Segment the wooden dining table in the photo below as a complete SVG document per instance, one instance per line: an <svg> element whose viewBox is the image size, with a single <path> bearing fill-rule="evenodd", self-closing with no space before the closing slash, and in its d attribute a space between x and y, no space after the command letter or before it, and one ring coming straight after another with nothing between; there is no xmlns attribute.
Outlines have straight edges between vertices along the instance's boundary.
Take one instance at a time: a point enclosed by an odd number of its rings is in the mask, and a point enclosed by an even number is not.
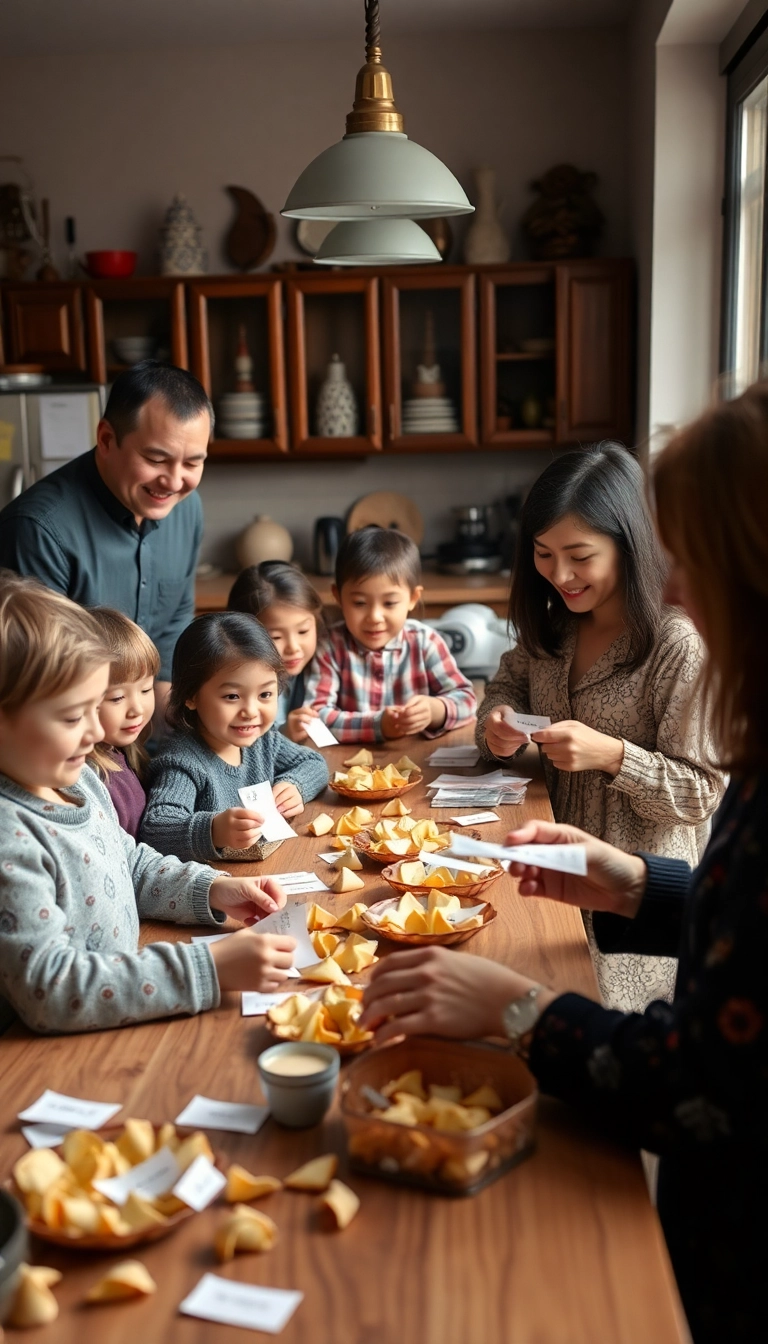
<svg viewBox="0 0 768 1344"><path fill-rule="evenodd" d="M651 1203L638 1153L606 1139L584 1116L552 1099L541 1098L534 1155L473 1197L451 1198L349 1173L343 1124L336 1105L320 1126L288 1131L269 1119L255 1136L211 1131L209 1137L222 1168L235 1161L254 1173L282 1177L315 1155L338 1153L340 1176L360 1195L361 1210L346 1231L328 1232L318 1216L317 1197L283 1190L257 1204L275 1220L280 1233L274 1250L218 1265L212 1243L227 1206L220 1201L186 1221L165 1239L127 1253L145 1264L158 1286L153 1297L86 1307L82 1299L107 1266L125 1257L64 1249L32 1240L32 1260L62 1269L59 1318L53 1325L25 1331L25 1339L58 1344L235 1344L243 1330L179 1315L178 1305L207 1271L244 1283L301 1290L303 1300L281 1335L286 1344L685 1344L687 1332L657 1214ZM0 1170L4 1179L26 1147L16 1115L48 1088L79 1097L123 1104L118 1122L130 1116L171 1121L195 1094L228 1101L263 1103L256 1065L259 1052L272 1042L262 1018L242 1017L239 994L228 993L215 1011L106 1032L39 1038L18 1024L0 1038ZM499 915L460 950L501 961L550 986L598 996L580 911L518 894L516 882L506 874L488 893ZM330 840L307 835L307 823L323 810L338 818L351 804L328 788L294 822L298 835L260 864L225 866L260 875L309 869L329 881L333 872L320 857ZM527 819L552 819L536 749L531 747L514 768L532 779L523 804L496 809L501 821L482 826L483 839L501 840L509 829ZM424 780L405 796L414 814L448 821L451 811L430 810L425 783L439 772L424 763L436 745L472 741L470 728L433 743L415 738L374 749L378 764L394 761L405 751L424 768ZM389 894L378 865L364 861L365 891L298 896L341 911L360 899L370 903ZM188 940L195 929L146 923L142 939ZM334 747L324 751L332 771L357 748Z"/></svg>

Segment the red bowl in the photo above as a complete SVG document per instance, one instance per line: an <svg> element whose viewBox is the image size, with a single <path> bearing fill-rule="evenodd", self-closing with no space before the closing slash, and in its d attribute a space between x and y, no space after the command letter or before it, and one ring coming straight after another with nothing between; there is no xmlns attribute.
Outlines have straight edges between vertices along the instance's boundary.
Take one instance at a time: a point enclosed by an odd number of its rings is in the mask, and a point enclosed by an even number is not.
<svg viewBox="0 0 768 1344"><path fill-rule="evenodd" d="M85 253L87 271L94 278L126 278L132 276L137 262L137 253L132 251L110 250L99 250Z"/></svg>

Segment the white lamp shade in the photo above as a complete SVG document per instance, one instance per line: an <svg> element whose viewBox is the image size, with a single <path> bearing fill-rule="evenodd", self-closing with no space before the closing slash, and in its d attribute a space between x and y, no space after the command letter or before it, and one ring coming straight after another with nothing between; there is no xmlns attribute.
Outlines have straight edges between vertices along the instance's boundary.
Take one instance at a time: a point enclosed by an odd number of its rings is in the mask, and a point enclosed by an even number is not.
<svg viewBox="0 0 768 1344"><path fill-rule="evenodd" d="M402 133L376 131L348 135L316 157L299 176L281 212L286 217L348 220L369 219L373 216L411 219L437 217L471 213L474 209L456 178L438 158Z"/></svg>
<svg viewBox="0 0 768 1344"><path fill-rule="evenodd" d="M343 221L336 225L325 238L314 258L316 263L330 265L388 265L429 263L440 262L441 257L433 242L419 225L411 220L395 218L381 218L370 220Z"/></svg>

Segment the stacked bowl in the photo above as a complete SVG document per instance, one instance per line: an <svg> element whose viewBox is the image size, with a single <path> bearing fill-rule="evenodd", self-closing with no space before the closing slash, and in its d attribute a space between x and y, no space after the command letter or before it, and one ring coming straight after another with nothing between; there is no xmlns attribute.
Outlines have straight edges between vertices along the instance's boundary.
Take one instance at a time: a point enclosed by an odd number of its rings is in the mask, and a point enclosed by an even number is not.
<svg viewBox="0 0 768 1344"><path fill-rule="evenodd" d="M223 394L219 401L216 430L219 437L231 439L256 439L264 436L265 424L264 397L260 392L231 392Z"/></svg>

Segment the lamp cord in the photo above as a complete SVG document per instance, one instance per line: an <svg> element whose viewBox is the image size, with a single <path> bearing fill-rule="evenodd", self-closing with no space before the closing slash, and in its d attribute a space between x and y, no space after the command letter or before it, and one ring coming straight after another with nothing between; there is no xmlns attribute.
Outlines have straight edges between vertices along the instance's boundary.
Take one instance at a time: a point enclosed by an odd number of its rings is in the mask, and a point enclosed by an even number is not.
<svg viewBox="0 0 768 1344"><path fill-rule="evenodd" d="M376 50L380 58L380 33L379 10L379 0L365 0L366 30L366 56L369 61Z"/></svg>

